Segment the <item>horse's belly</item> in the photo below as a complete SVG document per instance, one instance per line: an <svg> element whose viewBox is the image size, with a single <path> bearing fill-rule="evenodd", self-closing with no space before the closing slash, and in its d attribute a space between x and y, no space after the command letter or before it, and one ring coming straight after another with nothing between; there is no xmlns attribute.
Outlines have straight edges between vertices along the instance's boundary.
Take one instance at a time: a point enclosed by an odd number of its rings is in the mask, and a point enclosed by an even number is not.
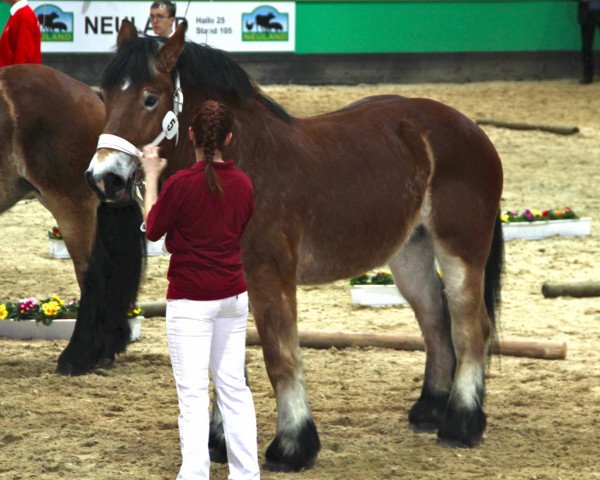
<svg viewBox="0 0 600 480"><path fill-rule="evenodd" d="M379 266L385 265L390 257L397 252L419 221L415 213L403 221L390 222L386 224L386 228L369 228L354 224L348 228L315 230L301 237L298 250L298 257L297 280L299 284L307 284L324 283L352 277L365 272Z"/></svg>

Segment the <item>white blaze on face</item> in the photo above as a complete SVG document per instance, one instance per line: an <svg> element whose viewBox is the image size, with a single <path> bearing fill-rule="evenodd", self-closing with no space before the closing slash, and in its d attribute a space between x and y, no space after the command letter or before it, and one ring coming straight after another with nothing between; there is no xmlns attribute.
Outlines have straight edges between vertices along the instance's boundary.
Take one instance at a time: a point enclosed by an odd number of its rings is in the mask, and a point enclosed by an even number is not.
<svg viewBox="0 0 600 480"><path fill-rule="evenodd" d="M121 87L121 90L124 91L128 89L130 87L131 83L130 79L129 78L125 78Z"/></svg>

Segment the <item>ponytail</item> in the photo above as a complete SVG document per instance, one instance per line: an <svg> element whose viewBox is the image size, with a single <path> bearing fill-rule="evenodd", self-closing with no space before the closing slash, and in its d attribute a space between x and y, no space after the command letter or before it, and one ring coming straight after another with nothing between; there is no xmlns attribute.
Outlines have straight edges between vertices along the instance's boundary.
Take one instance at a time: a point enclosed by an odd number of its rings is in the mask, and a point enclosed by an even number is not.
<svg viewBox="0 0 600 480"><path fill-rule="evenodd" d="M196 140L195 146L202 149L206 163L205 175L207 184L211 192L222 194L222 189L218 177L214 170L213 163L215 150L223 150L225 141L230 130L231 132L232 122L230 109L225 105L216 101L209 100L202 104L193 117L191 127Z"/></svg>

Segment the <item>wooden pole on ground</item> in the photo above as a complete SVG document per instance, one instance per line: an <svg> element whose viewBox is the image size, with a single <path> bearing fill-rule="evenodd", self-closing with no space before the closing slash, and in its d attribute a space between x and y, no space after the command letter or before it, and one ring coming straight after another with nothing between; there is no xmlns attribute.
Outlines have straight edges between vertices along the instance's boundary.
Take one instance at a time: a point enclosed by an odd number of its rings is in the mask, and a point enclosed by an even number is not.
<svg viewBox="0 0 600 480"><path fill-rule="evenodd" d="M139 307L144 311L144 315L146 318L157 317L164 317L166 314L166 302L162 301L156 301L154 302L142 302L138 303L138 307Z"/></svg>
<svg viewBox="0 0 600 480"><path fill-rule="evenodd" d="M542 286L542 293L545 298L553 298L561 296L580 297L593 297L600 296L600 282L586 281L582 282L573 282L559 283L545 282Z"/></svg>
<svg viewBox="0 0 600 480"><path fill-rule="evenodd" d="M337 348L358 347L374 347L408 351L424 351L424 343L422 337L417 335L384 334L380 333L375 334L330 332L315 332L308 331L299 333L300 346L309 348L324 349L333 347ZM533 341L505 339L499 341L497 345L492 345L492 353L510 356L546 359L566 359L567 347L566 342ZM138 305L144 310L145 317L165 317L166 302L143 302ZM249 328L247 334L247 345L257 346L261 344L257 329Z"/></svg>
<svg viewBox="0 0 600 480"><path fill-rule="evenodd" d="M305 331L299 333L300 346L319 349L331 348L364 347L375 347L409 351L425 351L423 337L415 335L350 333ZM511 340L505 339L492 346L492 353L511 356L546 359L566 359L567 346L565 342ZM247 331L247 345L261 345L257 330L252 328Z"/></svg>
<svg viewBox="0 0 600 480"><path fill-rule="evenodd" d="M579 128L575 126L571 127L563 126L557 126L511 122L488 119L476 119L476 123L480 125L489 125L497 127L521 130L537 130L564 135L571 135L579 132Z"/></svg>

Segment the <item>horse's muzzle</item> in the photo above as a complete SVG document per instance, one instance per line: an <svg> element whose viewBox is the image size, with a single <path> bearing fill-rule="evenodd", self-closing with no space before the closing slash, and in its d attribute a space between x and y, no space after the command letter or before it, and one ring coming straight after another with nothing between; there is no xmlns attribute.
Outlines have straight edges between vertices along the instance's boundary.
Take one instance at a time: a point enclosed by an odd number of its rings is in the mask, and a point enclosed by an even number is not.
<svg viewBox="0 0 600 480"><path fill-rule="evenodd" d="M96 193L100 201L107 203L127 204L135 200L135 186L133 178L124 179L116 174L108 172L98 177L94 176L91 171L86 171L85 176L86 182L91 189Z"/></svg>

